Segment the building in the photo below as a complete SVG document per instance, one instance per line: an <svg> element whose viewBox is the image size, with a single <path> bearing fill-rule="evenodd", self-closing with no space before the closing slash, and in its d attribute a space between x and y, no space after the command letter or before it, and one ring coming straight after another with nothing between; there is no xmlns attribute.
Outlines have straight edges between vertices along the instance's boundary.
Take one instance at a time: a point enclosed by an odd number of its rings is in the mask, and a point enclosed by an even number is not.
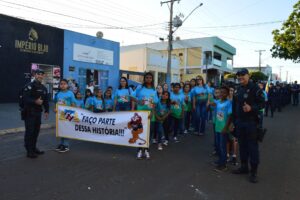
<svg viewBox="0 0 300 200"><path fill-rule="evenodd" d="M275 76L273 79L272 76L272 67L268 65L264 66L261 66L261 72L265 74L266 76L271 77L272 81L274 79L275 81ZM255 66L252 66L248 67L235 67L234 66L233 71L236 72L241 69L244 68L248 69L250 71L248 72L255 71L259 71L259 67Z"/></svg>
<svg viewBox="0 0 300 200"><path fill-rule="evenodd" d="M167 65L168 55L163 52L146 47L141 46L137 46L133 46L121 47L120 58L120 65L121 70L129 71L134 72L142 72L149 71L153 73L155 82L155 85L164 83L166 80ZM178 56L172 56L171 75L171 82L178 82L180 77L180 72L179 63L180 61ZM138 76L132 77L131 75L131 80L139 82L143 82L143 76Z"/></svg>
<svg viewBox="0 0 300 200"><path fill-rule="evenodd" d="M208 74L208 79L216 83L218 83L223 75L228 72L232 72L232 68L234 63L234 59L233 58L236 53L236 49L232 46L221 39L217 37L208 37L204 38L200 38L181 40L177 40L173 41L172 60L175 64L172 64L172 76L176 75L176 60L180 61L179 62L179 72L181 79L186 75L192 74L196 75L205 73L207 68ZM157 42L157 43L153 43L133 45L121 47L121 55L120 68L122 69L135 71L136 70L140 71L148 68L138 61L143 58L141 53L142 49L151 49L151 51L159 51L162 56L167 59L168 42ZM126 54L131 51L130 59L131 61L131 66L136 68L131 69L125 64L129 58ZM165 75L166 70L161 72L162 76L166 76Z"/></svg>
<svg viewBox="0 0 300 200"><path fill-rule="evenodd" d="M119 78L119 63L120 47L119 43L83 34L57 28L24 20L4 15L0 15L0 73L2 77L0 80L0 103L17 102L18 98L18 93L25 84L31 81L31 75L33 70L39 68L45 70L45 76L43 84L47 87L50 100L54 96L58 89L60 79L62 78L75 80L79 85L81 93L84 93L86 86L90 81L94 81L98 87L104 90L108 86L117 87Z"/></svg>
<svg viewBox="0 0 300 200"><path fill-rule="evenodd" d="M64 30L64 54L63 71L65 79L74 79L78 84L81 92L83 95L87 84L92 81L94 82L96 87L100 88L104 92L108 86L117 87L119 83L119 77L120 47L119 43L75 32Z"/></svg>
<svg viewBox="0 0 300 200"><path fill-rule="evenodd" d="M31 81L31 71L39 67L45 71L45 78L44 83L48 90L50 97L59 88L55 88L55 81L60 78L63 65L63 51L64 31L60 29L36 23L15 18L4 15L0 15L0 64L0 72L1 76L0 83L0 103L15 102L18 100L18 91L27 83Z"/></svg>

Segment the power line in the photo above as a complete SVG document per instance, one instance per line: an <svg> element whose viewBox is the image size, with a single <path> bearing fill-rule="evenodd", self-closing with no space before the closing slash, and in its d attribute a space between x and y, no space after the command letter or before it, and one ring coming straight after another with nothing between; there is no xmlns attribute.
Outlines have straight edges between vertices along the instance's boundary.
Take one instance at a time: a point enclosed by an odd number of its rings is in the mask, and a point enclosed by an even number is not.
<svg viewBox="0 0 300 200"><path fill-rule="evenodd" d="M253 23L247 24L231 25L215 26L207 26L191 27L184 27L187 28L197 28L206 29L223 28L227 28L244 27L248 27L255 26L266 25L280 23L285 22L282 20L278 20L276 21L265 22Z"/></svg>
<svg viewBox="0 0 300 200"><path fill-rule="evenodd" d="M115 26L104 23L99 22L87 19L85 19L69 15L52 11L47 10L34 7L21 4L9 2L8 1L0 0L0 2L2 2L6 3L23 7L27 8L44 12L50 13L56 15L58 15L75 19L87 22L98 24L104 25L108 27L112 27L120 29L122 29L138 33L143 34L154 36L158 38L161 36L155 34L149 33L144 32L135 30L128 28Z"/></svg>

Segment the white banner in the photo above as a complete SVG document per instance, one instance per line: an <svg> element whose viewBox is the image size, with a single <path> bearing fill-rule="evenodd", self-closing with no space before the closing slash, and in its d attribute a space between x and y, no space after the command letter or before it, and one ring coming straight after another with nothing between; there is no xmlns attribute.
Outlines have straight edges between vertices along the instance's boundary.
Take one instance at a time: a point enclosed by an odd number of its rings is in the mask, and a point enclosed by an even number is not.
<svg viewBox="0 0 300 200"><path fill-rule="evenodd" d="M94 113L84 109L66 106L58 105L56 116L56 136L61 137L102 143L126 146L135 147L149 147L150 122L148 118L150 112L144 111L111 112L99 113Z"/></svg>
<svg viewBox="0 0 300 200"><path fill-rule="evenodd" d="M109 65L113 66L113 51L87 46L74 43L73 46L73 60L84 62L101 64L105 65Z"/></svg>

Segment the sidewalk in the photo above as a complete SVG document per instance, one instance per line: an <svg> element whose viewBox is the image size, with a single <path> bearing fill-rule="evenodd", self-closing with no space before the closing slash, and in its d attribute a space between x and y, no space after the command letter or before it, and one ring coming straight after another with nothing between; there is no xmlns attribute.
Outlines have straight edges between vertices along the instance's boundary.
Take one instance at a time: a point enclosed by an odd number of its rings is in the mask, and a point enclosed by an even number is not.
<svg viewBox="0 0 300 200"><path fill-rule="evenodd" d="M0 135L3 135L8 133L23 132L24 132L25 128L24 125L24 121L22 121L20 116L19 107L17 103L9 103L5 104L0 104ZM49 118L48 120L44 120L43 116L42 119L42 128L50 128L55 126L55 113L53 112L53 108L54 104L50 102L50 111Z"/></svg>

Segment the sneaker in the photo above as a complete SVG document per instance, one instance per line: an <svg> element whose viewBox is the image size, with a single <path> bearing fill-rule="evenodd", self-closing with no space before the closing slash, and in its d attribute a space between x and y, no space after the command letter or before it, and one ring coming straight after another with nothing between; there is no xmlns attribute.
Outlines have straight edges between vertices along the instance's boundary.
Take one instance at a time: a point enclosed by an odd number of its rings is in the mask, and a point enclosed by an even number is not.
<svg viewBox="0 0 300 200"><path fill-rule="evenodd" d="M237 159L236 157L232 157L231 161L230 162L231 164L236 166L237 164L238 166Z"/></svg>
<svg viewBox="0 0 300 200"><path fill-rule="evenodd" d="M142 159L143 154L142 151L143 150L139 150L137 153L137 157L136 157L138 160Z"/></svg>
<svg viewBox="0 0 300 200"><path fill-rule="evenodd" d="M36 148L34 152L35 153L38 155L43 155L44 153L44 151L42 151L37 148Z"/></svg>
<svg viewBox="0 0 300 200"><path fill-rule="evenodd" d="M162 143L158 144L158 150L161 150L159 151L163 150L162 144L160 144Z"/></svg>
<svg viewBox="0 0 300 200"><path fill-rule="evenodd" d="M145 155L146 159L150 159L150 152L147 150L145 150Z"/></svg>
<svg viewBox="0 0 300 200"><path fill-rule="evenodd" d="M184 130L184 134L188 134L188 130Z"/></svg>
<svg viewBox="0 0 300 200"><path fill-rule="evenodd" d="M211 156L217 156L217 151L214 150L210 155Z"/></svg>
<svg viewBox="0 0 300 200"><path fill-rule="evenodd" d="M61 144L59 145L55 148L55 151L59 151L62 147L64 145Z"/></svg>
<svg viewBox="0 0 300 200"><path fill-rule="evenodd" d="M224 172L228 170L226 169L228 169L226 165L219 165L213 170L219 172Z"/></svg>
<svg viewBox="0 0 300 200"><path fill-rule="evenodd" d="M163 143L164 146L168 146L168 140L165 140Z"/></svg>
<svg viewBox="0 0 300 200"><path fill-rule="evenodd" d="M199 133L199 136L204 136L204 133Z"/></svg>
<svg viewBox="0 0 300 200"><path fill-rule="evenodd" d="M176 143L180 142L179 141L177 137L174 137L174 142Z"/></svg>
<svg viewBox="0 0 300 200"><path fill-rule="evenodd" d="M156 139L152 139L152 144L157 144L157 140Z"/></svg>
<svg viewBox="0 0 300 200"><path fill-rule="evenodd" d="M57 152L64 153L70 150L67 146L62 145L61 149Z"/></svg>

